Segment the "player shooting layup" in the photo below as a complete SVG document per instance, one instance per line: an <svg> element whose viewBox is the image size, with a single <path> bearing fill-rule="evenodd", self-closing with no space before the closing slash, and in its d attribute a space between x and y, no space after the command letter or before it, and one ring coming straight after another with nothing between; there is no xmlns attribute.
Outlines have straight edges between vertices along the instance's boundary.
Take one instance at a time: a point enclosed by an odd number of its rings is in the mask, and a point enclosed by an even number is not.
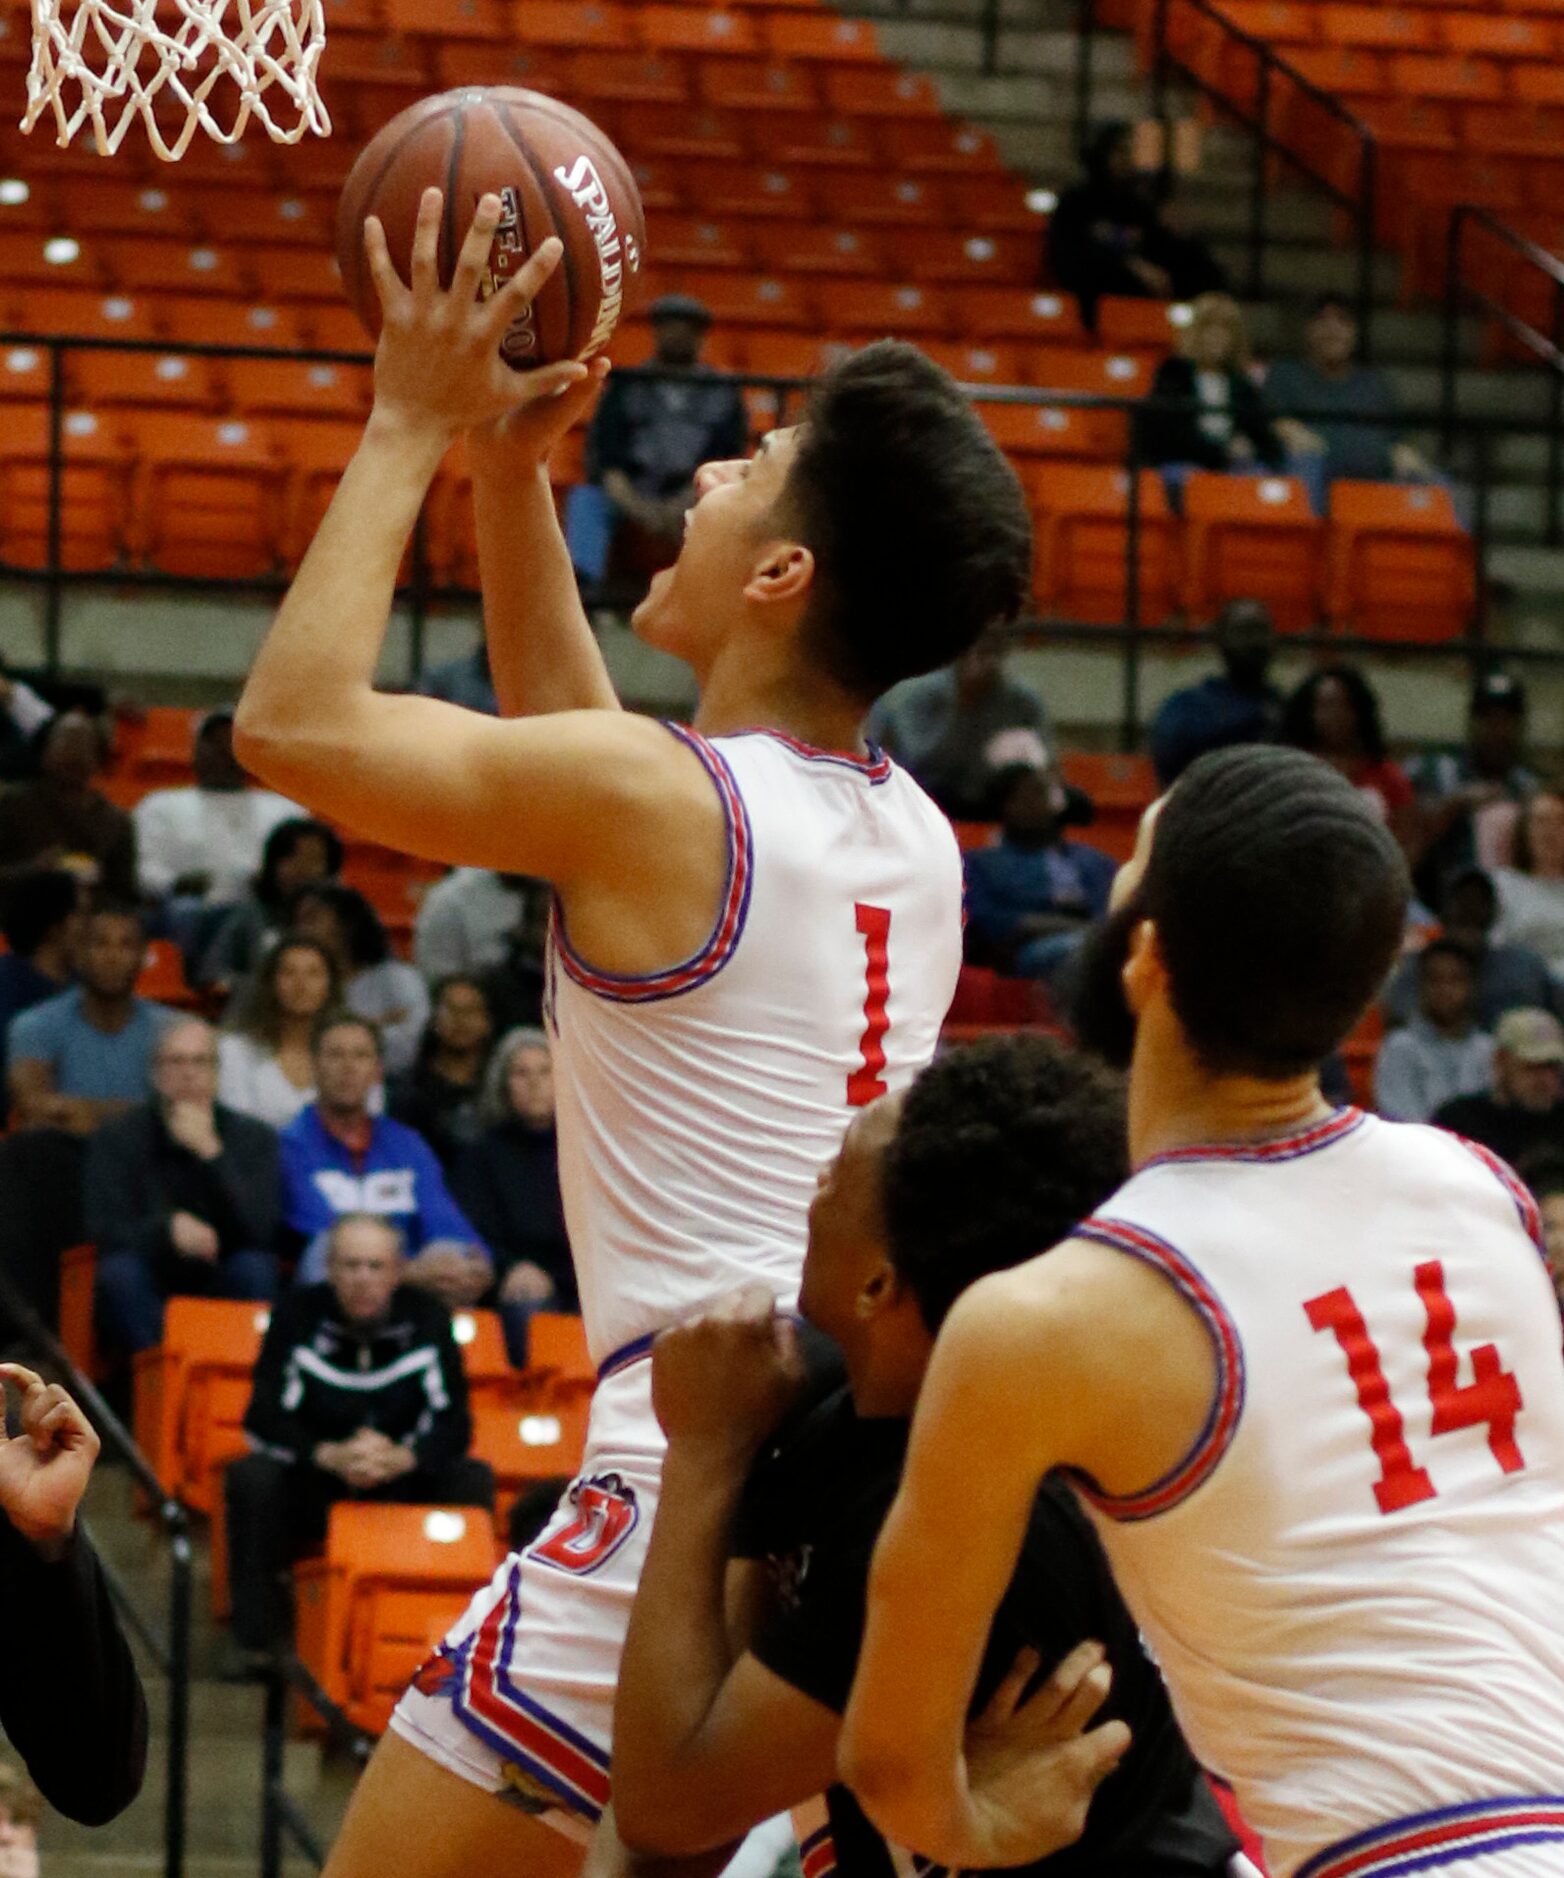
<svg viewBox="0 0 1564 1878"><path fill-rule="evenodd" d="M1057 1844L1051 1810L1092 1768L1091 1736L1060 1751L1008 1799L966 1779L960 1744L972 1678L1041 1476L1059 1464L1075 1469L1124 1596L1158 1658L1197 1759L1231 1780L1276 1878L1384 1878L1456 1865L1473 1878L1559 1878L1564 1857L1564 1360L1535 1205L1501 1162L1446 1133L1326 1106L1316 1072L1377 992L1400 945L1409 882L1398 847L1344 778L1298 752L1252 748L1202 758L1148 816L1108 931L1102 986L1128 1000L1116 1027L1132 1033L1129 1182L1056 1250L969 1289L946 1322L917 1412L906 1474L874 1563L868 1636L846 1723L845 1770L881 1829L953 1866L1008 1864Z"/></svg>
<svg viewBox="0 0 1564 1878"><path fill-rule="evenodd" d="M693 733L622 712L580 606L550 497L545 453L586 410L601 374L567 364L516 377L498 361L498 339L558 260L552 241L490 302L474 299L500 205L482 202L448 293L435 280L438 192L423 200L409 290L394 275L376 222L366 233L385 316L369 427L251 674L236 721L238 748L255 773L372 839L446 861L545 876L558 891L547 1013L556 1036L562 1183L589 1339L600 1370L583 1473L541 1540L503 1568L408 1694L360 1787L329 1868L332 1878L468 1878L475 1872L573 1873L607 1798L612 1700L621 1643L656 1501L662 1443L648 1400L651 1334L696 1305L757 1277L787 1300L796 1291L812 1185L857 1107L906 1082L932 1055L960 962L960 867L951 829L911 780L860 740L864 709L892 681L949 661L991 620L1014 617L1030 585L1030 526L1019 484L950 380L910 347L871 346L824 380L800 430L773 433L754 459L704 468L678 565L657 577L634 622L640 636L689 660L702 691ZM487 627L502 720L373 689L398 566L425 491L449 443L470 433Z"/></svg>

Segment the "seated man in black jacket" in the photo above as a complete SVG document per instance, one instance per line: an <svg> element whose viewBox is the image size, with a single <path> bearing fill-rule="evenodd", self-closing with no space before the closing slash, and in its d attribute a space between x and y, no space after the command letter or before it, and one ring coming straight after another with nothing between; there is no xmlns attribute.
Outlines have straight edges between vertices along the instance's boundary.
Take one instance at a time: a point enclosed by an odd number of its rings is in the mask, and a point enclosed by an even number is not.
<svg viewBox="0 0 1564 1878"><path fill-rule="evenodd" d="M159 1039L153 1065L154 1097L98 1131L89 1141L85 1169L84 1212L86 1235L98 1248L95 1305L99 1334L113 1351L133 1353L161 1342L165 1299L171 1296L205 1296L270 1301L279 1289L279 1269L273 1246L279 1229L281 1193L277 1139L269 1126L217 1104L218 1046L212 1027L196 1018L170 1024Z"/></svg>
<svg viewBox="0 0 1564 1878"><path fill-rule="evenodd" d="M0 1379L21 1395L17 1434L0 1425L0 1623L0 1724L49 1804L68 1817L88 1826L103 1825L123 1811L139 1793L145 1775L148 1718L144 1692L97 1560L77 1523L77 1512L99 1450L99 1437L68 1393L18 1364L0 1364Z"/></svg>
<svg viewBox="0 0 1564 1878"><path fill-rule="evenodd" d="M244 1429L254 1451L230 1464L225 1479L235 1638L242 1649L262 1656L287 1634L287 1609L278 1580L295 1553L325 1537L331 1504L344 1498L493 1507L493 1478L487 1465L468 1456L471 1428L466 1381L447 1308L426 1291L403 1283L404 1255L400 1232L382 1216L357 1213L340 1217L330 1231L326 1282L294 1291L274 1311L258 1360Z"/></svg>

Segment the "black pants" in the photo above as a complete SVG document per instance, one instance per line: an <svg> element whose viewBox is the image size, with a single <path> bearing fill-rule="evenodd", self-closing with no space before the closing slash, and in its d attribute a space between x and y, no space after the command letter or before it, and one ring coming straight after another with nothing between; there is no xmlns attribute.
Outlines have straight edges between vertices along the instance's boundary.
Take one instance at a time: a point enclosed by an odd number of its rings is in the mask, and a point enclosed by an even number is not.
<svg viewBox="0 0 1564 1878"><path fill-rule="evenodd" d="M341 1500L470 1505L492 1511L494 1491L493 1473L486 1463L466 1456L434 1471L417 1470L374 1490L355 1493L338 1478L310 1464L292 1465L265 1454L253 1453L235 1460L226 1470L225 1483L234 1636L243 1647L262 1651L287 1638L291 1627L291 1605L283 1575L300 1552L325 1540L331 1504Z"/></svg>

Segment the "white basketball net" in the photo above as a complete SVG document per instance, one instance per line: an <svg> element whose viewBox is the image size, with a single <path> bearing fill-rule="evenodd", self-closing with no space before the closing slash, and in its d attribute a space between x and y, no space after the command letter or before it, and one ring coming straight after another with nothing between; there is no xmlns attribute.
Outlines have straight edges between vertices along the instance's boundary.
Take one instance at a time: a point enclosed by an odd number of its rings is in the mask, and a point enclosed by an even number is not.
<svg viewBox="0 0 1564 1878"><path fill-rule="evenodd" d="M236 142L253 116L275 141L293 143L309 132L328 135L331 123L317 90L317 72L325 40L323 0L33 0L33 49L24 132L52 109L59 145L67 145L84 123L90 123L99 153L116 152L130 124L139 116L158 157L172 161L182 155L198 129L222 143Z"/></svg>

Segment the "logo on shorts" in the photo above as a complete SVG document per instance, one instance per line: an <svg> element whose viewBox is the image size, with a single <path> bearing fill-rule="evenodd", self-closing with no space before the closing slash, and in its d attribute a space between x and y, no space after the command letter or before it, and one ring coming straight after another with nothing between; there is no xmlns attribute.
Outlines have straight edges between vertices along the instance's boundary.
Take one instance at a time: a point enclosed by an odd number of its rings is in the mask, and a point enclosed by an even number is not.
<svg viewBox="0 0 1564 1878"><path fill-rule="evenodd" d="M545 1535L523 1556L572 1575L587 1575L599 1569L621 1549L639 1523L639 1509L635 1492L616 1472L575 1481L566 1495L564 1523Z"/></svg>
<svg viewBox="0 0 1564 1878"><path fill-rule="evenodd" d="M442 1644L416 1671L410 1685L419 1694L432 1698L447 1696L454 1686L459 1667Z"/></svg>

